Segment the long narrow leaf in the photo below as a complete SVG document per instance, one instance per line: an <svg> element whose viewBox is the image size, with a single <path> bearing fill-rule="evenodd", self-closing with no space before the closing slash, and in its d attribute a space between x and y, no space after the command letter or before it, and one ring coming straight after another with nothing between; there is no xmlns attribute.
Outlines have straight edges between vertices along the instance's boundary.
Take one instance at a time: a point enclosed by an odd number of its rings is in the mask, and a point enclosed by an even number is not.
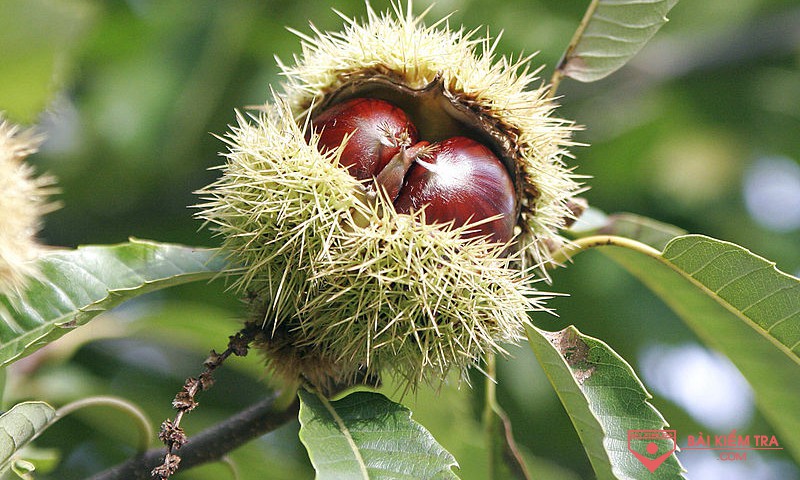
<svg viewBox="0 0 800 480"><path fill-rule="evenodd" d="M425 428L411 419L411 412L406 408L389 400L381 394L369 392L357 392L333 402L301 389L300 393L301 405L299 417L301 425L300 437L306 448L316 471L318 480L335 479L359 479L366 480L406 478L411 479L457 479L451 468L457 464L452 455L442 448Z"/></svg>
<svg viewBox="0 0 800 480"><path fill-rule="evenodd" d="M665 456L652 473L634 454L629 447L629 432L637 430L660 430L666 427L665 419L648 401L651 397L628 364L607 345L599 340L584 335L572 326L558 332L549 332L530 327L528 331L529 343L562 402L574 425L598 479L668 479L681 478L682 467L666 445L662 443L652 457Z"/></svg>
<svg viewBox="0 0 800 480"><path fill-rule="evenodd" d="M698 235L688 235L674 238L660 255L646 255L634 250L615 248L604 248L603 252L625 267L666 302L703 341L727 356L737 367L755 390L758 405L795 457L800 459L800 411L795 407L800 396L800 280L777 270L774 264L734 244Z"/></svg>
<svg viewBox="0 0 800 480"><path fill-rule="evenodd" d="M97 315L127 300L151 291L187 282L211 279L224 269L225 264L215 250L194 248L132 239L129 243L110 246L87 246L72 250L54 250L44 255L39 261L40 276L31 282L20 296L0 296L0 366L6 365L57 339L72 329L84 324Z"/></svg>

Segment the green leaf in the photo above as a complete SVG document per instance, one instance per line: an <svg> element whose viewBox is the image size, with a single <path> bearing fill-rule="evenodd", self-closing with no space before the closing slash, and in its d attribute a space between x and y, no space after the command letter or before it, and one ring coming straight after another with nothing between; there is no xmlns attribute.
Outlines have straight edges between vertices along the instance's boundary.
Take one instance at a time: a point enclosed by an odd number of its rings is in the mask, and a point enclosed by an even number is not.
<svg viewBox="0 0 800 480"><path fill-rule="evenodd" d="M34 439L56 419L56 411L44 402L25 402L16 405L0 417L0 473L7 471L12 465L16 459L15 454Z"/></svg>
<svg viewBox="0 0 800 480"><path fill-rule="evenodd" d="M634 455L628 448L628 431L633 430L663 430L666 425L664 418L648 401L651 397L628 364L607 345L599 340L584 335L572 326L558 332L549 332L532 327L527 328L529 343L571 419L586 451L591 464L598 479L666 479L681 478L682 468L675 455L670 455L652 474ZM662 444L661 455L668 451Z"/></svg>
<svg viewBox="0 0 800 480"><path fill-rule="evenodd" d="M475 415L474 396L466 393L458 371L454 373L438 388L421 388L411 395L406 392L402 379L386 376L383 380L382 392L389 398L401 403L412 412L415 421L425 426L435 438L437 442L457 459L459 466L459 478L466 480L487 480L489 476L486 437L484 428L480 418Z"/></svg>
<svg viewBox="0 0 800 480"><path fill-rule="evenodd" d="M656 33L667 20L666 15L678 0L593 0L560 63L557 70L562 75L584 82L591 82L604 78L626 64Z"/></svg>
<svg viewBox="0 0 800 480"><path fill-rule="evenodd" d="M371 392L355 392L337 401L331 401L302 389L299 393L301 404L299 418L301 424L300 438L306 448L319 480L347 478L352 479L457 479L451 468L458 465L453 456L441 447L426 429L411 419L411 412L401 405L389 400L383 395Z"/></svg>
<svg viewBox="0 0 800 480"><path fill-rule="evenodd" d="M47 253L38 260L40 273L39 278L31 281L21 296L0 296L0 366L6 365L53 341L101 313L125 301L151 291L187 282L212 279L224 269L225 263L216 250L195 248L132 239L130 242L111 246L86 246L73 250L55 250Z"/></svg>
<svg viewBox="0 0 800 480"><path fill-rule="evenodd" d="M726 355L742 373L756 392L756 402L795 458L800 459L800 410L793 408L800 396L800 280L777 270L774 264L737 245L698 235L686 235L673 239L660 255L630 249L604 248L604 252L626 268L665 301L705 343Z"/></svg>

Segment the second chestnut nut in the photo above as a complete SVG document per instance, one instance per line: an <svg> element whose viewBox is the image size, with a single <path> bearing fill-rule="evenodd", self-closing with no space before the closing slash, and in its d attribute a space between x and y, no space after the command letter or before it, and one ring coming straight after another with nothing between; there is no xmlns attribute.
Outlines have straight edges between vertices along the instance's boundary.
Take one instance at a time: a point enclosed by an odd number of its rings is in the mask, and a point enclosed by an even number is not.
<svg viewBox="0 0 800 480"><path fill-rule="evenodd" d="M368 186L382 189L399 214L425 209L425 222L433 224L451 224L456 228L470 224L463 236L471 238L485 238L492 242L505 243L512 239L515 225L515 189L509 173L505 166L490 149L481 143L464 136L454 136L432 144L419 138L420 134L411 120L402 109L384 100L372 98L354 98L330 107L312 119L313 130L319 137L318 146L323 153L337 149L347 139L339 160L354 178L366 181Z"/></svg>

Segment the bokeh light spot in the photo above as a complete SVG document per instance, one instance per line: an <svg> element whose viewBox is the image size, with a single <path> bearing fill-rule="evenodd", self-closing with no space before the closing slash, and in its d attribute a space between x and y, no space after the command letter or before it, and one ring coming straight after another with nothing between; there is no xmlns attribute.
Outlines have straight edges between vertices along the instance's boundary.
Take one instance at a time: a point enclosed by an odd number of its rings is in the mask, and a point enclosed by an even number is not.
<svg viewBox="0 0 800 480"><path fill-rule="evenodd" d="M777 231L785 232L800 228L800 165L791 159L784 157L761 157L746 172L743 181L743 190L745 201L748 211L755 221L766 228Z"/></svg>

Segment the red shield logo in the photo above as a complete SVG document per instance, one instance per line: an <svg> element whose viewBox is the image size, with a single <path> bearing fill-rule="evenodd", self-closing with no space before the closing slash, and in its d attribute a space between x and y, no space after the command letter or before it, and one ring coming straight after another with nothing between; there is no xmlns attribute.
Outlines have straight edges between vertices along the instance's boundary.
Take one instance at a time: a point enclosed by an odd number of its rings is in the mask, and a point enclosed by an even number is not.
<svg viewBox="0 0 800 480"><path fill-rule="evenodd" d="M628 430L628 449L652 474L677 448L677 436L675 430L660 430Z"/></svg>

